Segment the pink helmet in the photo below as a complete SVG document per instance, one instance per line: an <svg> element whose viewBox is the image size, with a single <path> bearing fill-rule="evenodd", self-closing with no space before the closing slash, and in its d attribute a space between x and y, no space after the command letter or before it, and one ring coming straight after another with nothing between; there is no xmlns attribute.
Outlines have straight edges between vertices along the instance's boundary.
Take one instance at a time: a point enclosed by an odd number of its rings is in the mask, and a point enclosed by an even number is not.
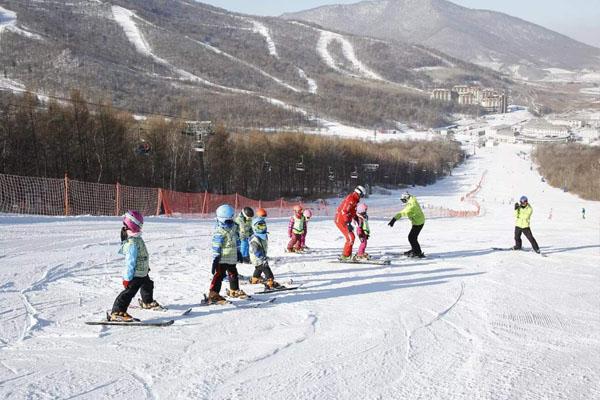
<svg viewBox="0 0 600 400"><path fill-rule="evenodd" d="M303 214L306 219L310 219L312 216L313 215L311 210L309 209L305 209L303 212Z"/></svg>
<svg viewBox="0 0 600 400"><path fill-rule="evenodd" d="M143 224L143 216L140 212L133 210L128 210L123 217L123 222L126 227L133 232L137 233L141 231Z"/></svg>
<svg viewBox="0 0 600 400"><path fill-rule="evenodd" d="M367 204L361 203L357 205L357 213L362 214L367 212L368 208Z"/></svg>

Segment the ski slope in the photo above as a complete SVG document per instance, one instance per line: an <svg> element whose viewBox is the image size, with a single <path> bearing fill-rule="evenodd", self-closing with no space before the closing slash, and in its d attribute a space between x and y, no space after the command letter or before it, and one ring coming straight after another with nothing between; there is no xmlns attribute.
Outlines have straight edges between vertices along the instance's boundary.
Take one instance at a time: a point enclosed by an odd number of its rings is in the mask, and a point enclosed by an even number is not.
<svg viewBox="0 0 600 400"><path fill-rule="evenodd" d="M422 203L454 206L487 172L477 199L483 208L483 216L469 219L446 218L429 219L419 239L429 258L417 261L394 258L390 266L338 264L329 262L339 254L343 241L330 218L320 217L310 222L307 244L314 251L304 255L285 254L287 219L269 218L271 263L277 279L304 283L300 290L277 294L276 302L255 309L230 306L196 307L209 286L211 221L150 217L144 227L157 300L171 308L166 315L130 308L132 315L146 319L176 318L174 326L159 328L86 326L83 321L101 318L119 292L122 260L117 254L120 219L113 217L44 217L0 215L0 399L60 398L101 399L600 399L600 203L585 201L542 183L522 146L506 145L479 150L469 161L437 184L412 190ZM533 253L524 238L524 251L492 252L491 246L512 246L514 200L526 193L534 209L531 228L547 258ZM392 229L386 225L390 215L371 219L372 236L367 250L374 255L407 250L409 223L403 218ZM374 209L398 207L399 191L391 196L377 195L367 200ZM190 316L178 317L178 312L194 306ZM249 276L252 268L243 264L239 272ZM586 220L581 217L581 207L586 207Z"/></svg>

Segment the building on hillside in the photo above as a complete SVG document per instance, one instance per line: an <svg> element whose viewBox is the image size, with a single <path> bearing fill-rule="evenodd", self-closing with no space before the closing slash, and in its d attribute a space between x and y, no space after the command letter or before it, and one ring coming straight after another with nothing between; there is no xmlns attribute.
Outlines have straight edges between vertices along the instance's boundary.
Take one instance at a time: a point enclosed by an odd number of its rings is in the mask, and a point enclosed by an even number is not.
<svg viewBox="0 0 600 400"><path fill-rule="evenodd" d="M487 88L483 89L478 86L456 85L451 89L437 88L432 90L431 99L448 102L456 102L461 105L481 105L488 113L506 113L508 110L508 100L506 95L492 88Z"/></svg>
<svg viewBox="0 0 600 400"><path fill-rule="evenodd" d="M554 125L542 119L536 119L528 122L522 126L521 134L518 139L526 143L552 143L569 142L571 135L569 127L565 125Z"/></svg>
<svg viewBox="0 0 600 400"><path fill-rule="evenodd" d="M507 125L500 125L496 126L493 126L486 128L485 133L488 138L493 139L498 142L509 143L516 143L517 139L518 133L513 130L511 126Z"/></svg>
<svg viewBox="0 0 600 400"><path fill-rule="evenodd" d="M455 101L455 100L458 96L456 93L448 89L434 89L432 92L431 99L436 100L450 102Z"/></svg>
<svg viewBox="0 0 600 400"><path fill-rule="evenodd" d="M507 113L508 109L508 105L507 96L504 94L500 94L493 92L495 93L491 95L485 93L481 101L481 105L487 112L492 113Z"/></svg>

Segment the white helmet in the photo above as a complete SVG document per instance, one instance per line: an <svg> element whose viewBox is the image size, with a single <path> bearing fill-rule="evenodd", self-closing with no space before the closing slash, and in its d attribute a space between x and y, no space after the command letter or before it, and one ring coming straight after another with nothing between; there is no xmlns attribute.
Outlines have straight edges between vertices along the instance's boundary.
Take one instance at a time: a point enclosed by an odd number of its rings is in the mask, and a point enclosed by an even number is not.
<svg viewBox="0 0 600 400"><path fill-rule="evenodd" d="M406 203L411 196L411 194L407 192L406 192L401 195L400 200L404 203Z"/></svg>
<svg viewBox="0 0 600 400"><path fill-rule="evenodd" d="M360 185L354 189L354 192L358 193L360 197L365 197L366 193L366 191L364 187Z"/></svg>

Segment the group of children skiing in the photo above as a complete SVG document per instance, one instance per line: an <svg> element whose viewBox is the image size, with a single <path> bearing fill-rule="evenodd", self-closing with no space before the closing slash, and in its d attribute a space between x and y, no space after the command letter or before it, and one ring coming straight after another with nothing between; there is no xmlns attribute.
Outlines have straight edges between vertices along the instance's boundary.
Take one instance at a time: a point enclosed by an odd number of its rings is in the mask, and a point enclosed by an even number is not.
<svg viewBox="0 0 600 400"><path fill-rule="evenodd" d="M212 278L206 300L209 304L222 304L228 302L220 293L223 279L227 276L230 285L225 294L230 297L243 299L249 297L240 287L236 263L251 263L254 267L254 273L248 282L252 284L264 284L267 289L275 290L281 286L275 279L269 264L268 251L267 211L260 207L255 214L253 208L245 207L236 218L234 208L226 203L216 209L216 224L212 239ZM154 282L149 277L149 263L148 252L141 234L143 223L143 216L138 211L127 211L123 217L123 226L121 230L121 247L119 253L125 255L125 269L123 275L123 291L116 297L109 319L113 321L129 322L136 320L126 312L133 298L139 290L142 297L139 301L140 307L146 309L159 309L163 307L153 299ZM365 188L359 185L340 204L336 211L335 224L346 239L340 261L359 261L370 259L366 249L370 233L367 204L359 202L366 194ZM412 227L408 237L411 248L403 255L419 258L425 257L418 242L418 237L425 223L425 216L416 198L407 192L399 198L405 207L389 221L388 226L393 227L396 221L405 216L411 221ZM308 222L312 216L312 212L296 204L288 225L288 235L290 239L286 249L289 252L303 252L307 250L306 237L308 230ZM515 251L521 248L521 233L525 234L531 243L534 250L539 253L539 247L532 234L529 226L532 210L526 197L522 196L519 203L515 204L516 225L515 230ZM357 235L360 242L356 255L352 256L353 245ZM353 231L356 224L356 236Z"/></svg>

